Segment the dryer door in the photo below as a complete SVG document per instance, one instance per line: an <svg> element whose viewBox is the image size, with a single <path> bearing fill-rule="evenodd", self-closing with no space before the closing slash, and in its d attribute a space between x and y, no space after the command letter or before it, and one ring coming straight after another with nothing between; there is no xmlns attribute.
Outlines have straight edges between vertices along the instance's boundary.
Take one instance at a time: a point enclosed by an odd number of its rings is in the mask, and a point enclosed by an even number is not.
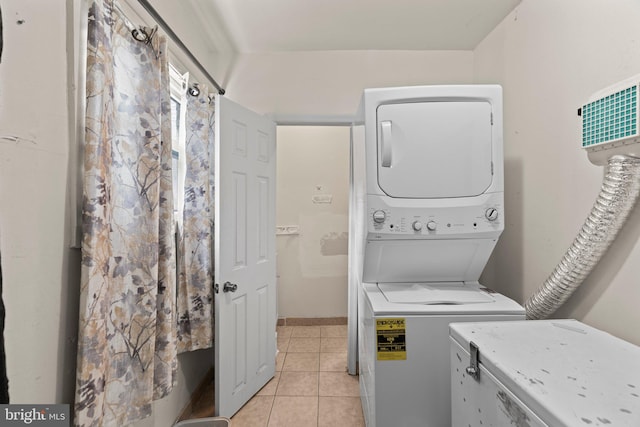
<svg viewBox="0 0 640 427"><path fill-rule="evenodd" d="M390 197L403 198L434 198L469 197L481 194L492 184L492 138L491 103L478 101L474 102L427 102L380 105L377 110L378 179L380 188Z"/></svg>

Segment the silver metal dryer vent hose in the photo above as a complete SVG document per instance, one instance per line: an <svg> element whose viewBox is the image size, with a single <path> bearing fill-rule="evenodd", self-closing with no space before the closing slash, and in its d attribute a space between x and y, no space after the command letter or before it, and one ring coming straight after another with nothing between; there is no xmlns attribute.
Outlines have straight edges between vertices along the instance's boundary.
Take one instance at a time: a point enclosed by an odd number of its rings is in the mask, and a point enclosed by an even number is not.
<svg viewBox="0 0 640 427"><path fill-rule="evenodd" d="M572 294L589 274L613 241L633 208L640 192L640 158L617 155L609 158L601 190L593 207L578 235L553 272L544 283L528 300L525 305L527 319L543 319L554 313Z"/></svg>

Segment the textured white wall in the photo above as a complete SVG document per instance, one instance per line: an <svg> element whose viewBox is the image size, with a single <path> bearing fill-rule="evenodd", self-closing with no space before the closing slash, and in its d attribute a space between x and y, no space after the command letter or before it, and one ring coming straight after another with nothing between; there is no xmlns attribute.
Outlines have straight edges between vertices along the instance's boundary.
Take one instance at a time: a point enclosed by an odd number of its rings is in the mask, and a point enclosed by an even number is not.
<svg viewBox="0 0 640 427"><path fill-rule="evenodd" d="M66 57L66 20L65 1L10 0L3 2L4 36L4 50L0 67L0 223L2 230L3 295L7 311L5 336L11 402L39 403L68 402L73 392L74 382L78 303L79 254L67 247L67 161L68 149Z"/></svg>
<svg viewBox="0 0 640 427"><path fill-rule="evenodd" d="M524 0L474 51L476 82L497 82L504 86L505 191L506 229L494 253L490 267L485 272L485 283L521 302L531 295L552 271L574 238L592 206L601 185L603 168L592 165L580 147L580 121L575 111L592 93L610 84L640 72L640 3L634 0L603 1L599 0ZM640 330L634 326L640 324L640 288L638 280L640 276L640 209L636 209L619 237L601 263L566 305L557 313L557 317L573 317L640 345Z"/></svg>

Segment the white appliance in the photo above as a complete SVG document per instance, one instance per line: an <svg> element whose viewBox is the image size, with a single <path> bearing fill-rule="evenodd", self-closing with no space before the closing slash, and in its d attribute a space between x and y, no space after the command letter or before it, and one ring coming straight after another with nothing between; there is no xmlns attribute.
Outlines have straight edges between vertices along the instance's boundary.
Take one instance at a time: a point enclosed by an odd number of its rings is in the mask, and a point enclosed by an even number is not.
<svg viewBox="0 0 640 427"><path fill-rule="evenodd" d="M408 87L365 90L352 134L352 177L350 255L350 349L353 342L353 329L357 326L361 398L367 427L440 427L450 425L450 392L448 326L449 322L524 319L524 309L515 302L480 285L478 280L504 226L501 87L494 85ZM357 325L353 306L356 294L357 298Z"/></svg>
<svg viewBox="0 0 640 427"><path fill-rule="evenodd" d="M636 346L574 320L546 320L540 321L451 324L450 330L452 399L452 427L504 426L551 427L574 426L640 426L640 347ZM477 379L466 371L471 365L476 365ZM471 341L475 349L470 351Z"/></svg>

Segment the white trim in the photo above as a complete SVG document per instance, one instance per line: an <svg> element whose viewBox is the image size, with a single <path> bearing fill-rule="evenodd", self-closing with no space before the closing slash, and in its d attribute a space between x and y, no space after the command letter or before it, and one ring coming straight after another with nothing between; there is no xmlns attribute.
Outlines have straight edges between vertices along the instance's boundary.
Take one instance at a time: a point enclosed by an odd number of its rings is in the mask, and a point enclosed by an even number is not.
<svg viewBox="0 0 640 427"><path fill-rule="evenodd" d="M69 85L68 86L69 144L69 156L68 171L69 189L67 201L71 214L69 218L69 244L71 248L81 248L82 234L83 156L83 143L85 135L86 97L86 72L88 20L82 18L88 16L88 0L81 0L68 3L67 17L69 30L67 38L67 64Z"/></svg>
<svg viewBox="0 0 640 427"><path fill-rule="evenodd" d="M281 126L351 126L356 116L348 115L292 115L272 114L268 114L267 117L278 125Z"/></svg>
<svg viewBox="0 0 640 427"><path fill-rule="evenodd" d="M187 88L189 73L184 73L178 70L178 68L170 61L169 65L170 81L170 85L171 95L175 97L183 95Z"/></svg>

